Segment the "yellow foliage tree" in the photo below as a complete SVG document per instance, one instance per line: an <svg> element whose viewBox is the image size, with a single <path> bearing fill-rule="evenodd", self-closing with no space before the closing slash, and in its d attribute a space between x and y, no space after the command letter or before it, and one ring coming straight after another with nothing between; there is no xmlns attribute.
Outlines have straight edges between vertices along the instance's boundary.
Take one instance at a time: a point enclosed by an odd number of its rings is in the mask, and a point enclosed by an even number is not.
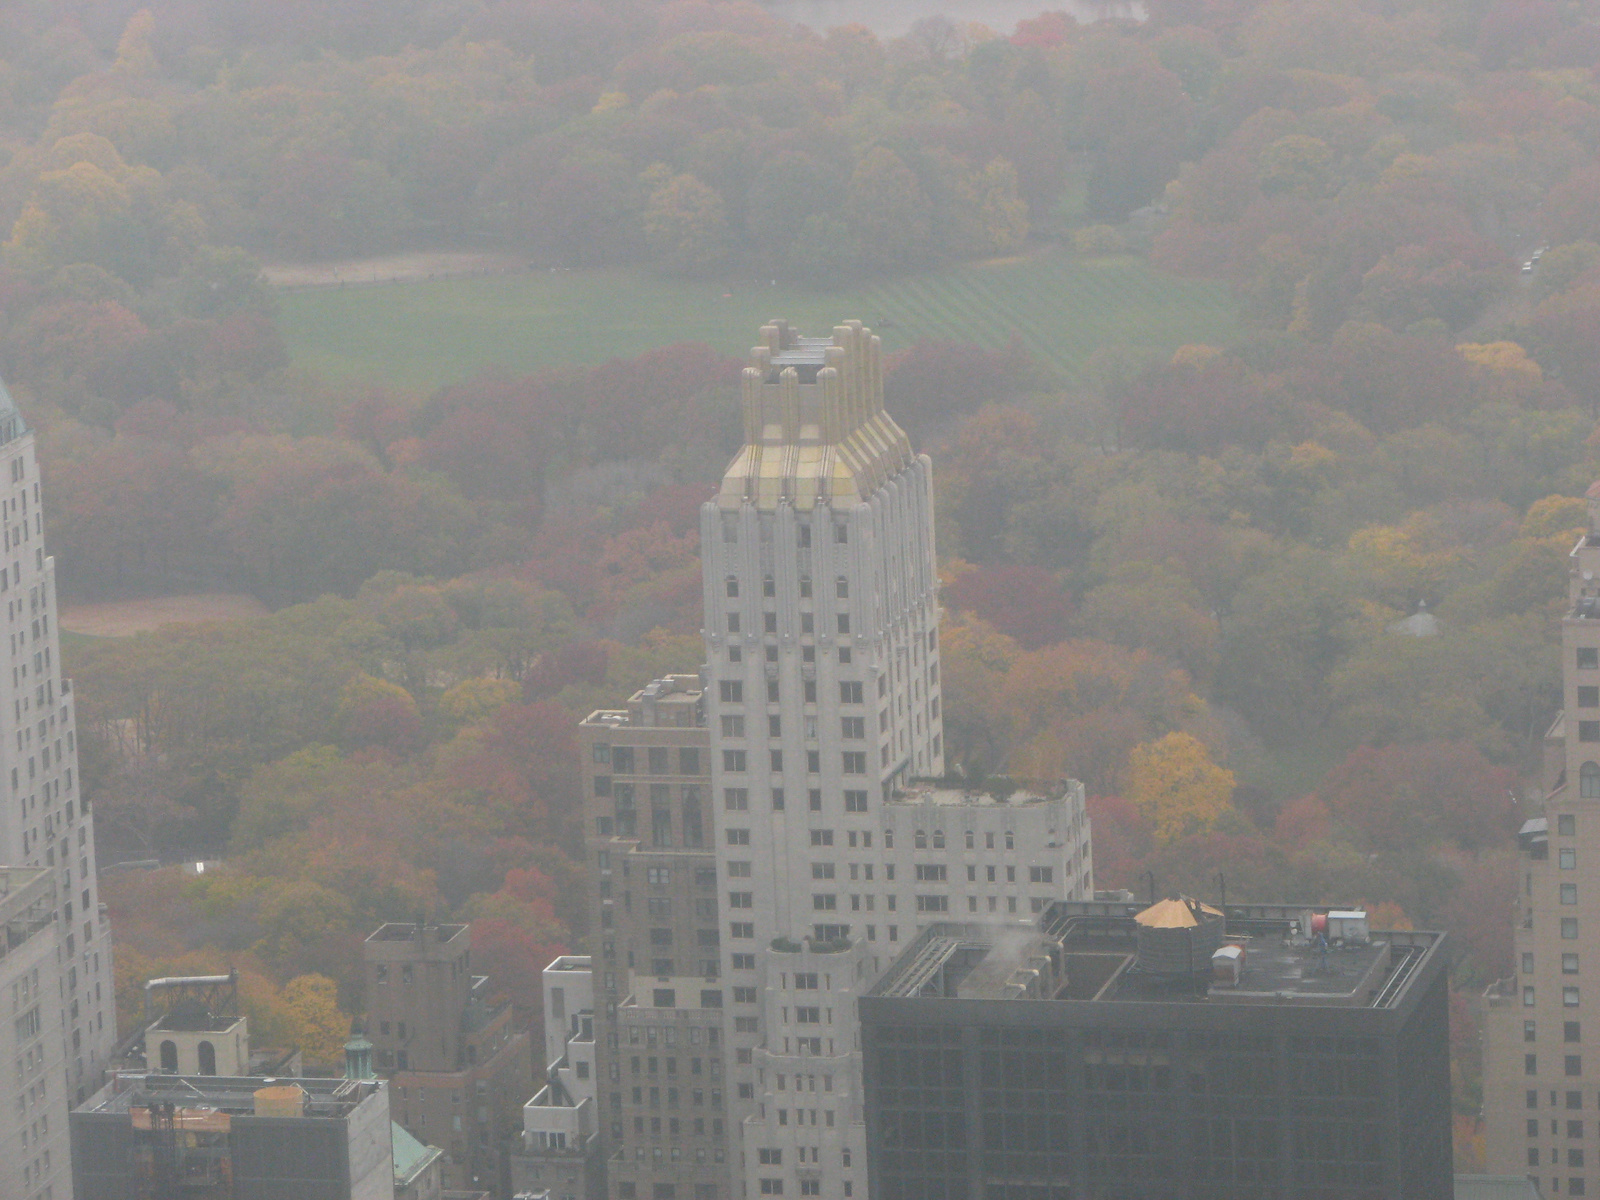
<svg viewBox="0 0 1600 1200"><path fill-rule="evenodd" d="M1208 832L1230 808L1235 781L1232 773L1213 762L1205 745L1193 735L1181 731L1169 733L1155 742L1139 744L1130 754L1125 795L1148 820L1158 840L1166 843L1190 834Z"/></svg>
<svg viewBox="0 0 1600 1200"><path fill-rule="evenodd" d="M1516 376L1532 383L1541 382L1543 377L1540 365L1528 356L1526 351L1520 344L1510 341L1498 341L1490 343L1465 343L1456 345L1456 350L1468 363L1499 373Z"/></svg>
<svg viewBox="0 0 1600 1200"><path fill-rule="evenodd" d="M349 1032L349 1018L339 1009L337 984L330 978L317 974L304 974L291 979L283 989L281 1008L287 1032L302 1051L306 1064L332 1068L342 1062L342 1049Z"/></svg>
<svg viewBox="0 0 1600 1200"><path fill-rule="evenodd" d="M482 677L473 677L455 685L444 692L439 701L439 712L454 723L467 724L483 718L521 695L521 687L511 680Z"/></svg>
<svg viewBox="0 0 1600 1200"><path fill-rule="evenodd" d="M1536 501L1528 507L1519 532L1522 537L1542 537L1582 529L1587 523L1587 506L1585 500L1578 497L1551 495Z"/></svg>

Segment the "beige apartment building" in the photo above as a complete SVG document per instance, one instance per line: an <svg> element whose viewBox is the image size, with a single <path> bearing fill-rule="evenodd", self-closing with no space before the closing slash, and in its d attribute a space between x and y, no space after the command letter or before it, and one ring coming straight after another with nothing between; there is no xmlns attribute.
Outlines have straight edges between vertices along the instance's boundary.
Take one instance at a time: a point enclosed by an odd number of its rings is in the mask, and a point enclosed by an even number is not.
<svg viewBox="0 0 1600 1200"><path fill-rule="evenodd" d="M710 796L709 743L700 677L680 674L655 681L631 696L626 709L596 711L579 725L594 901L592 929L599 1135L611 1194L715 1200L730 1196L718 891Z"/></svg>
<svg viewBox="0 0 1600 1200"><path fill-rule="evenodd" d="M1563 709L1546 736L1543 812L1525 821L1519 836L1520 862L1513 976L1492 986L1485 997L1484 1104L1489 1172L1526 1175L1547 1196L1600 1196L1600 876L1600 576L1600 483L1588 492L1589 527L1570 553L1569 608L1562 625Z"/></svg>
<svg viewBox="0 0 1600 1200"><path fill-rule="evenodd" d="M383 925L366 939L363 949L368 1001L368 1030L376 1073L390 1081L392 1119L419 1140L444 1149L443 1181L447 1190L498 1192L509 1173L503 1150L520 1133L522 1104L535 1092L533 1054L528 1032L515 1027L510 999L492 991L490 978L472 973L470 925L398 922Z"/></svg>

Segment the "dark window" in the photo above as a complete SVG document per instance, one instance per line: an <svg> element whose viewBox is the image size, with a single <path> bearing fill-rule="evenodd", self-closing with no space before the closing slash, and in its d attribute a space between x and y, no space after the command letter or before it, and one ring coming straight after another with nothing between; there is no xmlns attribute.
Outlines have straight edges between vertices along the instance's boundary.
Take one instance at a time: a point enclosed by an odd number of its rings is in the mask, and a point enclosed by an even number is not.
<svg viewBox="0 0 1600 1200"><path fill-rule="evenodd" d="M1584 685L1576 688L1578 707L1587 708L1593 708L1600 707L1600 686L1590 685Z"/></svg>

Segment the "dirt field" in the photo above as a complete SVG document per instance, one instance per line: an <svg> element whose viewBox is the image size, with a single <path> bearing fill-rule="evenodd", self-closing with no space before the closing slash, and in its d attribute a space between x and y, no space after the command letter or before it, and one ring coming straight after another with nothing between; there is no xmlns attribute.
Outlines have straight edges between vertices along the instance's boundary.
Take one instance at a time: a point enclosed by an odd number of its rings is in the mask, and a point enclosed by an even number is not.
<svg viewBox="0 0 1600 1200"><path fill-rule="evenodd" d="M272 263L263 266L263 276L271 286L286 288L321 288L380 283L413 282L454 277L497 274L522 271L527 265L520 259L509 255L462 252L414 252L383 257L312 263Z"/></svg>
<svg viewBox="0 0 1600 1200"><path fill-rule="evenodd" d="M225 593L204 593L89 604L63 608L59 617L60 627L67 632L96 637L121 637L152 630L173 623L239 619L266 615L268 610L251 595Z"/></svg>

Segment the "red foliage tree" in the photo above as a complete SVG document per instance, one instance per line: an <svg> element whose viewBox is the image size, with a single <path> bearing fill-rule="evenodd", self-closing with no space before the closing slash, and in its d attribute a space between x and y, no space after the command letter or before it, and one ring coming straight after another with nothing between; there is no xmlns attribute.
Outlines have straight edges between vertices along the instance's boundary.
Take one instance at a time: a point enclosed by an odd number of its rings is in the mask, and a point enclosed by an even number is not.
<svg viewBox="0 0 1600 1200"><path fill-rule="evenodd" d="M1030 649L1062 641L1070 632L1073 610L1072 602L1047 571L1032 565L1001 565L975 568L963 572L943 590L945 598L955 608L971 612Z"/></svg>
<svg viewBox="0 0 1600 1200"><path fill-rule="evenodd" d="M1472 852L1505 843L1514 806L1510 790L1516 777L1508 768L1494 766L1471 744L1464 742L1430 742L1422 744L1356 748L1321 784L1316 792L1334 819L1368 848L1392 850L1446 840Z"/></svg>

